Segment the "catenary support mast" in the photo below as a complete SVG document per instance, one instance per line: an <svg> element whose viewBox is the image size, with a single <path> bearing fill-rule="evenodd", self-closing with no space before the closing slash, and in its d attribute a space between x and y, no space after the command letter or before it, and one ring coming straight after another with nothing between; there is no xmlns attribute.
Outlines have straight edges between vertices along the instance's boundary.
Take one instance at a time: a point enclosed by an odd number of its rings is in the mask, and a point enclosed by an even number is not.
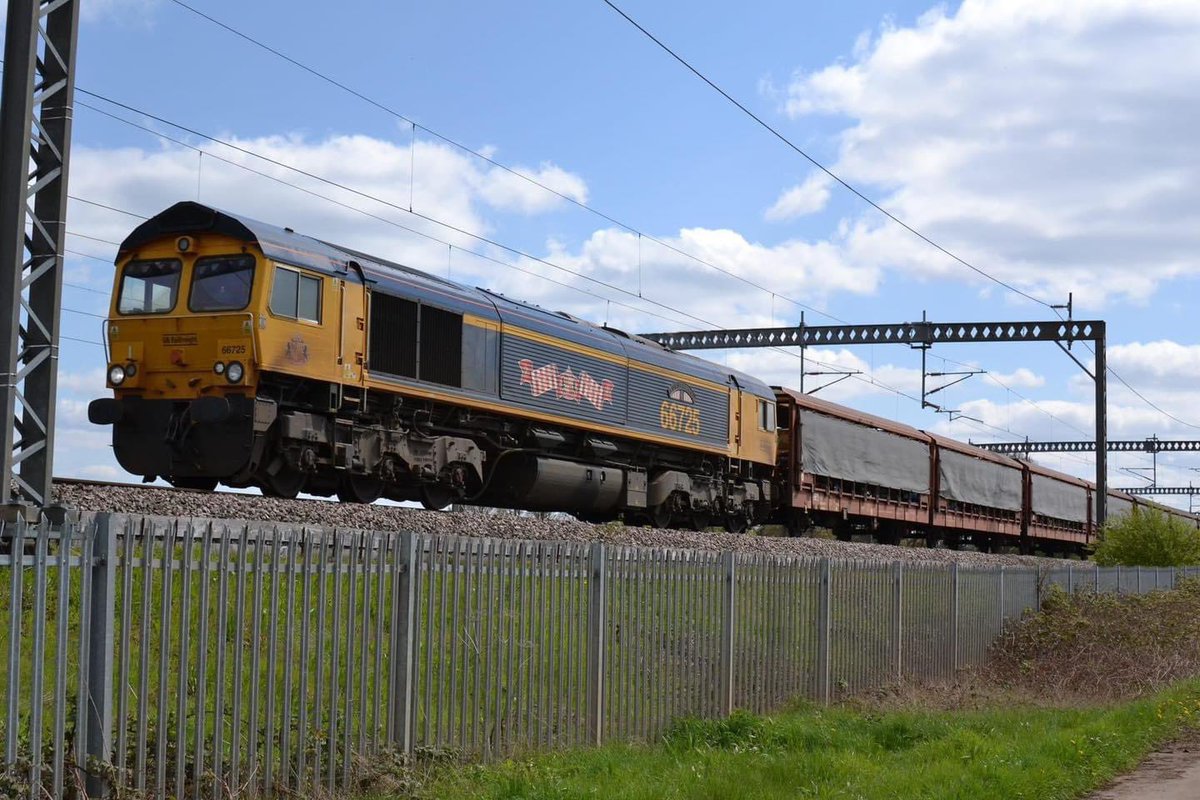
<svg viewBox="0 0 1200 800"><path fill-rule="evenodd" d="M0 446L0 506L33 511L52 503L52 478L63 254L66 231L67 181L75 83L75 62L80 0L8 0L0 122L0 310L0 351L4 374L0 386L0 411L4 416Z"/></svg>

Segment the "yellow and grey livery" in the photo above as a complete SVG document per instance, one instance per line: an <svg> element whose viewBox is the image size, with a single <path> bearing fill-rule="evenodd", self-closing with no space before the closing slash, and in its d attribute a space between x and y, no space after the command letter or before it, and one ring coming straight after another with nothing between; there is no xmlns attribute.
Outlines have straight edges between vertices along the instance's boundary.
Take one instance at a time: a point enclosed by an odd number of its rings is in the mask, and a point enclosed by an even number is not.
<svg viewBox="0 0 1200 800"><path fill-rule="evenodd" d="M776 451L773 391L758 380L619 331L436 278L413 269L192 202L180 202L137 227L121 245L107 335L111 397L92 402L90 419L114 426L114 450L127 471L185 486L258 485L267 493L290 496L302 491L367 503L379 497L420 500L434 508L453 502L569 511L591 519L646 517L658 524L743 526L768 514Z"/></svg>

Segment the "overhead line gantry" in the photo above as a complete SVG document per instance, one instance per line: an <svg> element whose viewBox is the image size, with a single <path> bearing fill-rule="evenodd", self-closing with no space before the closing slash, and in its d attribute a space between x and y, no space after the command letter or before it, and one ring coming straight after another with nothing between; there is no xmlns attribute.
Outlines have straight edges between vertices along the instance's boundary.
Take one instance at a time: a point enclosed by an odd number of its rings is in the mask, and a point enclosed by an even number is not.
<svg viewBox="0 0 1200 800"><path fill-rule="evenodd" d="M936 344L971 343L1051 342L1057 344L1093 379L1095 387L1096 499L1096 522L1103 526L1107 510L1107 395L1106 322L1099 320L1067 320L938 323L926 320L893 324L835 325L808 326L802 322L798 326L673 332L642 334L647 338L673 350L688 350L799 347L803 349L814 346L837 347L864 345L902 344L925 350ZM1091 371L1069 351L1074 342L1094 343L1095 362Z"/></svg>

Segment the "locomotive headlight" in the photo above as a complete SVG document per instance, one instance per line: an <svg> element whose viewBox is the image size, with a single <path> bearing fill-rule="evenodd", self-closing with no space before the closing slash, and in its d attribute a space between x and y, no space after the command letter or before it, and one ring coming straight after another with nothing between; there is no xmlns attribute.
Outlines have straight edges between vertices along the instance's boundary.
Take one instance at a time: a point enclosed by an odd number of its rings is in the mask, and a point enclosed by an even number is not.
<svg viewBox="0 0 1200 800"><path fill-rule="evenodd" d="M135 377L138 371L136 363L132 362L128 362L125 366L125 372L127 378L131 378Z"/></svg>
<svg viewBox="0 0 1200 800"><path fill-rule="evenodd" d="M244 376L244 367L240 362L232 361L226 366L225 373L226 378L229 383L237 383L241 381Z"/></svg>
<svg viewBox="0 0 1200 800"><path fill-rule="evenodd" d="M218 375L224 374L226 368L224 363L220 361L216 361L213 367L213 372Z"/></svg>
<svg viewBox="0 0 1200 800"><path fill-rule="evenodd" d="M119 364L115 364L110 367L108 374L108 378L110 383L115 386L121 385L125 380L127 376L125 367Z"/></svg>

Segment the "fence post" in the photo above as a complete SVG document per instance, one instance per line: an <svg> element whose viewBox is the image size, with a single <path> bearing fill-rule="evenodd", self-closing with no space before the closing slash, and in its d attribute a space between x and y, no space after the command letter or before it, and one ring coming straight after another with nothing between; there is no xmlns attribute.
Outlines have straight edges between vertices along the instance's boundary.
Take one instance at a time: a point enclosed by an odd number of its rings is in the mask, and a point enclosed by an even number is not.
<svg viewBox="0 0 1200 800"><path fill-rule="evenodd" d="M1067 584L1068 594L1074 595L1074 578L1073 565L1068 562L1067 569Z"/></svg>
<svg viewBox="0 0 1200 800"><path fill-rule="evenodd" d="M818 694L818 701L828 706L831 700L831 561L823 557L820 561L820 585L818 599L818 622L817 626L818 642L817 662Z"/></svg>
<svg viewBox="0 0 1200 800"><path fill-rule="evenodd" d="M732 714L734 705L733 694L734 683L733 676L733 668L734 634L736 622L736 588L735 555L734 551L725 551L722 555L722 562L724 577L724 595L721 640L719 710L726 716Z"/></svg>
<svg viewBox="0 0 1200 800"><path fill-rule="evenodd" d="M19 727L21 705L22 637L10 632L21 630L22 620L24 574L23 559L27 523L22 519L12 520L0 520L0 543L7 542L11 559L9 607L9 619L3 622L10 627L6 670L7 694L6 732L16 731ZM18 755L18 739L16 735L6 734L4 765L11 768L16 762Z"/></svg>
<svg viewBox="0 0 1200 800"><path fill-rule="evenodd" d="M84 764L86 772L86 792L90 798L108 797L111 789L105 770L92 768L111 763L113 752L113 685L114 629L116 585L116 545L111 514L104 513L96 515L93 531L93 564L83 566L91 571L90 616L88 623L87 712ZM62 542L69 541L65 528L79 523L69 521L64 526Z"/></svg>
<svg viewBox="0 0 1200 800"><path fill-rule="evenodd" d="M1121 566L1118 565L1116 568L1117 572L1116 591L1118 595L1122 594L1122 575Z"/></svg>
<svg viewBox="0 0 1200 800"><path fill-rule="evenodd" d="M1003 565L999 567L999 601L998 599L1000 629L1002 632L1006 616L1005 599L1005 568Z"/></svg>
<svg viewBox="0 0 1200 800"><path fill-rule="evenodd" d="M1137 574L1137 594L1140 595L1143 593L1143 570L1141 566L1136 566Z"/></svg>
<svg viewBox="0 0 1200 800"><path fill-rule="evenodd" d="M604 698L603 687L603 663L606 595L605 576L605 548L602 542L593 542L590 549L588 628L588 648L587 683L588 697L587 710L588 740L597 747L602 743Z"/></svg>
<svg viewBox="0 0 1200 800"><path fill-rule="evenodd" d="M957 673L960 667L959 642L959 628L960 592L959 565L956 561L952 566L952 627L953 671Z"/></svg>
<svg viewBox="0 0 1200 800"><path fill-rule="evenodd" d="M903 670L903 562L897 561L892 564L893 592L892 621L893 649L893 655L895 662L895 676L897 683L902 680Z"/></svg>
<svg viewBox="0 0 1200 800"><path fill-rule="evenodd" d="M1100 592L1100 566L1093 567L1094 579L1094 593L1098 595Z"/></svg>
<svg viewBox="0 0 1200 800"><path fill-rule="evenodd" d="M416 572L419 562L419 555L416 550L416 537L409 531L400 535L395 591L392 639L393 643L393 684L391 688L391 706L393 745L403 753L411 753L413 746L414 691L415 671L414 661L417 619Z"/></svg>

